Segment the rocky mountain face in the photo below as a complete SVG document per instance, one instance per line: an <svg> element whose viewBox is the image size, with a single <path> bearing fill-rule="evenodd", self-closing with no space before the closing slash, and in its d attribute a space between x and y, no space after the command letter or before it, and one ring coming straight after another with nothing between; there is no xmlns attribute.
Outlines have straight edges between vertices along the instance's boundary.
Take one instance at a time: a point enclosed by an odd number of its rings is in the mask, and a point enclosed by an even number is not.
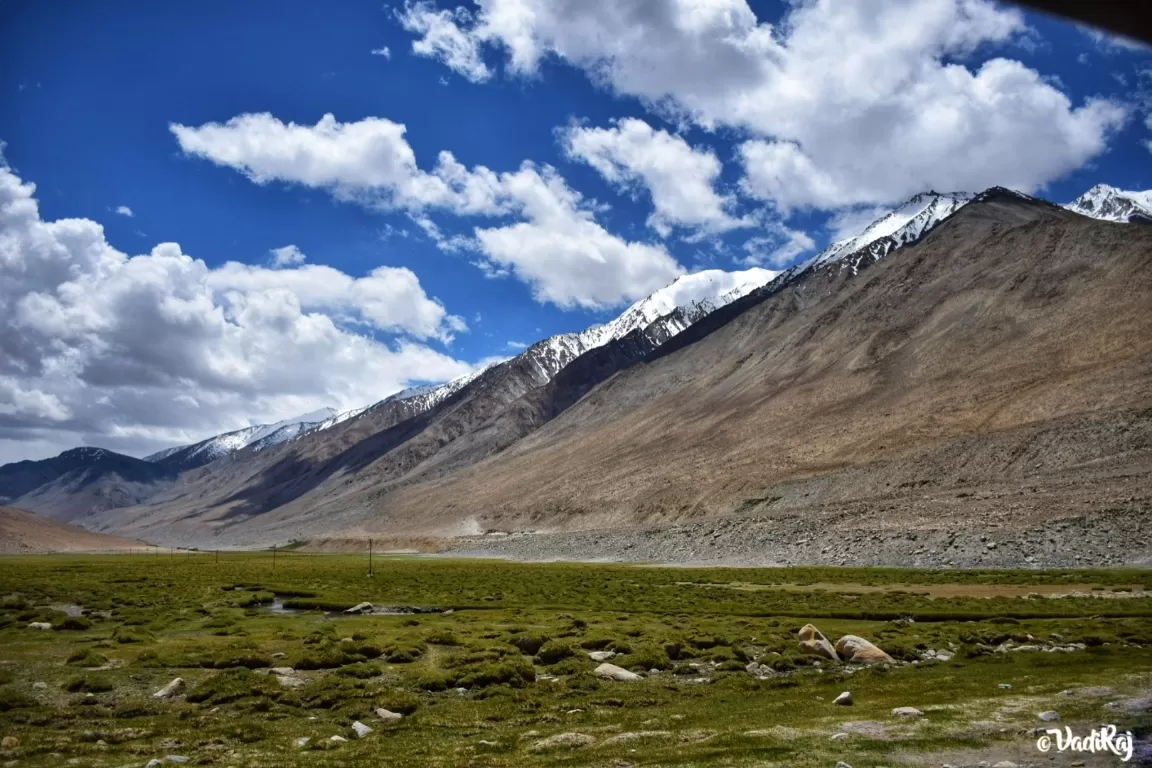
<svg viewBox="0 0 1152 768"><path fill-rule="evenodd" d="M66 451L55 457L37 461L21 461L0 467L0 502L35 511L55 519L68 521L114 508L136 504L151 497L174 481L177 472L170 468L99 448L83 447Z"/></svg>
<svg viewBox="0 0 1152 768"><path fill-rule="evenodd" d="M1144 191L1126 191L1104 184L1098 184L1064 207L1083 215L1107 221L1127 223L1152 224L1152 190Z"/></svg>

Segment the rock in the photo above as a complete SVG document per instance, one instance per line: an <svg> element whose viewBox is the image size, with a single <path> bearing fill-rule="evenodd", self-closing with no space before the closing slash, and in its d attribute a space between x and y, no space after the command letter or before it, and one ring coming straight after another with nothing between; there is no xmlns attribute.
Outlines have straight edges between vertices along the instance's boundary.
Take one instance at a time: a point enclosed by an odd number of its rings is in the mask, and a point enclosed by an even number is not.
<svg viewBox="0 0 1152 768"><path fill-rule="evenodd" d="M352 727L358 738L362 738L373 732L373 729L359 721L353 721Z"/></svg>
<svg viewBox="0 0 1152 768"><path fill-rule="evenodd" d="M612 664L604 663L595 668L594 674L599 677L625 682L630 681L635 681L641 679L639 675Z"/></svg>
<svg viewBox="0 0 1152 768"><path fill-rule="evenodd" d="M393 722L401 720L403 716L401 713L393 712L384 708L379 708L374 711L374 714L381 720L387 722Z"/></svg>
<svg viewBox="0 0 1152 768"><path fill-rule="evenodd" d="M297 688L306 685L305 681L295 677L282 675L277 677L277 680L282 687L291 688Z"/></svg>
<svg viewBox="0 0 1152 768"><path fill-rule="evenodd" d="M1047 722L1052 722L1061 720L1059 714L1055 711L1045 711L1038 714L1040 720Z"/></svg>
<svg viewBox="0 0 1152 768"><path fill-rule="evenodd" d="M344 611L345 614L357 614L370 613L374 610L374 606L369 602L361 602L355 606Z"/></svg>
<svg viewBox="0 0 1152 768"><path fill-rule="evenodd" d="M954 654L950 652L946 651L936 651L936 659L942 662L946 662L951 660L954 656Z"/></svg>
<svg viewBox="0 0 1152 768"><path fill-rule="evenodd" d="M1007 684L1001 683L1003 684L999 684L999 688L1007 690L1012 688L1012 684Z"/></svg>
<svg viewBox="0 0 1152 768"><path fill-rule="evenodd" d="M159 768L163 766L163 762L159 759L152 759L146 764L145 768Z"/></svg>
<svg viewBox="0 0 1152 768"><path fill-rule="evenodd" d="M48 688L47 682L39 681L32 684L33 689L44 690Z"/></svg>
<svg viewBox="0 0 1152 768"><path fill-rule="evenodd" d="M48 622L30 622L27 626L27 628L37 630L52 630L52 624Z"/></svg>
<svg viewBox="0 0 1152 768"><path fill-rule="evenodd" d="M498 743L491 741L482 739L477 742L479 746L498 746Z"/></svg>
<svg viewBox="0 0 1152 768"><path fill-rule="evenodd" d="M847 691L844 691L834 699L832 703L837 705L850 706L853 704L853 698L851 692Z"/></svg>
<svg viewBox="0 0 1152 768"><path fill-rule="evenodd" d="M835 646L836 653L843 659L849 662L870 664L892 661L891 657L885 652L867 640L854 635L845 635L838 640Z"/></svg>
<svg viewBox="0 0 1152 768"><path fill-rule="evenodd" d="M178 695L183 694L186 688L186 684L183 678L177 677L172 680L161 689L153 694L153 698L160 699L171 698Z"/></svg>
<svg viewBox="0 0 1152 768"><path fill-rule="evenodd" d="M590 735L572 732L568 732L555 735L537 742L530 747L531 751L539 752L554 749L571 749L587 747L595 743L595 739Z"/></svg>
<svg viewBox="0 0 1152 768"><path fill-rule="evenodd" d="M178 755L169 755L165 758L167 762L181 764L190 762L190 758L188 756Z"/></svg>
<svg viewBox="0 0 1152 768"><path fill-rule="evenodd" d="M892 710L892 714L898 717L911 718L917 718L925 716L923 712L913 707L897 707Z"/></svg>
<svg viewBox="0 0 1152 768"><path fill-rule="evenodd" d="M835 768L851 768L853 767L846 763L841 761L837 761Z"/></svg>
<svg viewBox="0 0 1152 768"><path fill-rule="evenodd" d="M833 735L831 738L832 741L841 741L849 739L849 734L845 732L841 732Z"/></svg>
<svg viewBox="0 0 1152 768"><path fill-rule="evenodd" d="M594 651L592 652L588 652L588 656L592 661L603 662L616 656L615 652L609 651Z"/></svg>
<svg viewBox="0 0 1152 768"><path fill-rule="evenodd" d="M345 737L338 735L334 735L329 738L329 741L339 743L347 742L347 739Z"/></svg>
<svg viewBox="0 0 1152 768"><path fill-rule="evenodd" d="M0 747L7 748L12 748L20 745L20 741L18 737L9 735L0 740Z"/></svg>
<svg viewBox="0 0 1152 768"><path fill-rule="evenodd" d="M302 748L306 746L310 741L310 737L302 737L295 739L293 743L296 748Z"/></svg>
<svg viewBox="0 0 1152 768"><path fill-rule="evenodd" d="M295 670L291 667L273 667L268 671L272 674L280 676L295 676Z"/></svg>
<svg viewBox="0 0 1152 768"><path fill-rule="evenodd" d="M801 649L806 653L823 657L833 660L840 660L832 645L814 625L806 624L798 633Z"/></svg>
<svg viewBox="0 0 1152 768"><path fill-rule="evenodd" d="M992 768L1018 768L1017 764L1013 762L1009 761L1002 761L993 765Z"/></svg>
<svg viewBox="0 0 1152 768"><path fill-rule="evenodd" d="M278 652L271 654L271 658L275 659L286 658L288 653L283 652Z"/></svg>

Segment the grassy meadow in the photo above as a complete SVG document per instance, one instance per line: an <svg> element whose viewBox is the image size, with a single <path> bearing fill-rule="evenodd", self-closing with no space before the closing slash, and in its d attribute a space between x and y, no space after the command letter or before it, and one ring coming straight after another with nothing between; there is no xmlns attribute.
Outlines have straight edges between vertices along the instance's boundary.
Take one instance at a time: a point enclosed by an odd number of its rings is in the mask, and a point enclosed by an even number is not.
<svg viewBox="0 0 1152 768"><path fill-rule="evenodd" d="M1033 748L1040 711L1058 710L1062 725L1114 724L1148 738L1151 713L1131 703L1152 693L1152 573L1145 571L963 571L840 568L702 569L594 564L533 564L431 558L377 557L369 579L366 557L280 553L0 557L0 766L145 766L150 760L183 755L190 765L251 766L696 766L882 766L1010 760L1048 765L1120 765L1117 757L1064 755L1052 762ZM862 668L800 654L795 632L812 622L833 642L844 633L862 636L889 652L895 664ZM643 680L620 682L595 677L592 651L614 652L610 663L643 674ZM362 602L440 612L353 615L336 613ZM152 695L178 676L186 682L182 695L160 700ZM923 717L897 718L895 707L916 707ZM852 707L831 703L843 691L852 691ZM374 731L359 739L351 726L358 720ZM927 651L944 651L947 661L924 659ZM375 713L380 707L402 716L386 721Z"/></svg>

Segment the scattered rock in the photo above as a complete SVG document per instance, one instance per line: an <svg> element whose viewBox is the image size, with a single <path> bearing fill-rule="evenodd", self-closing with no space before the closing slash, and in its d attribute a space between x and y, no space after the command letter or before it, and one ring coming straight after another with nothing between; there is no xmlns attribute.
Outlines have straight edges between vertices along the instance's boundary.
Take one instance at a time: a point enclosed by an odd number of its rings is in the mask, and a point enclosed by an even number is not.
<svg viewBox="0 0 1152 768"><path fill-rule="evenodd" d="M588 747L595 743L595 739L590 735L572 732L566 732L544 739L533 744L529 749L536 752L562 748L571 749Z"/></svg>
<svg viewBox="0 0 1152 768"><path fill-rule="evenodd" d="M844 691L834 699L832 703L837 705L848 706L853 705L853 698L850 691Z"/></svg>
<svg viewBox="0 0 1152 768"><path fill-rule="evenodd" d="M498 746L498 743L491 741L482 739L477 742L479 746Z"/></svg>
<svg viewBox="0 0 1152 768"><path fill-rule="evenodd" d="M145 768L161 768L164 762L159 759L152 759L146 764Z"/></svg>
<svg viewBox="0 0 1152 768"><path fill-rule="evenodd" d="M831 741L841 741L849 739L849 734L845 732L840 732L831 736Z"/></svg>
<svg viewBox="0 0 1152 768"><path fill-rule="evenodd" d="M295 670L291 667L273 667L268 671L272 674L280 676L295 676Z"/></svg>
<svg viewBox="0 0 1152 768"><path fill-rule="evenodd" d="M798 633L801 649L806 653L823 657L833 660L839 660L836 650L832 645L814 625L806 624Z"/></svg>
<svg viewBox="0 0 1152 768"><path fill-rule="evenodd" d="M403 716L401 713L393 712L384 708L377 708L374 713L381 720L387 722L393 722L401 720Z"/></svg>
<svg viewBox="0 0 1152 768"><path fill-rule="evenodd" d="M611 651L594 651L587 654L590 659L598 662L602 662L615 657L615 653Z"/></svg>
<svg viewBox="0 0 1152 768"><path fill-rule="evenodd" d="M607 739L600 746L608 746L616 744L627 743L643 740L658 739L668 739L672 738L674 734L669 731L641 731L637 732L622 733Z"/></svg>
<svg viewBox="0 0 1152 768"><path fill-rule="evenodd" d="M767 665L754 661L747 664L745 669L749 674L761 679L771 677L776 674L774 670Z"/></svg>
<svg viewBox="0 0 1152 768"><path fill-rule="evenodd" d="M1017 764L1013 762L1009 761L1002 761L993 765L992 768L1018 768Z"/></svg>
<svg viewBox="0 0 1152 768"><path fill-rule="evenodd" d="M1013 685L1009 684L1002 683L998 685L1000 689L1011 689Z"/></svg>
<svg viewBox="0 0 1152 768"><path fill-rule="evenodd" d="M47 682L39 681L32 684L33 689L43 690L48 688Z"/></svg>
<svg viewBox="0 0 1152 768"><path fill-rule="evenodd" d="M1046 722L1052 722L1061 720L1059 714L1055 711L1046 711L1038 714L1039 719Z"/></svg>
<svg viewBox="0 0 1152 768"><path fill-rule="evenodd" d="M897 707L892 710L892 714L898 717L911 718L916 718L923 717L924 713L918 709L911 707Z"/></svg>
<svg viewBox="0 0 1152 768"><path fill-rule="evenodd" d="M277 679L280 685L287 688L297 688L306 685L305 681L292 676L279 675Z"/></svg>
<svg viewBox="0 0 1152 768"><path fill-rule="evenodd" d="M184 693L186 688L186 684L183 678L177 677L172 680L161 689L153 694L153 698L160 699L170 698Z"/></svg>
<svg viewBox="0 0 1152 768"><path fill-rule="evenodd" d="M369 602L361 602L355 606L344 611L345 614L361 614L373 612L374 606Z"/></svg>
<svg viewBox="0 0 1152 768"><path fill-rule="evenodd" d="M891 657L885 652L867 640L854 635L845 635L838 640L835 646L835 651L840 657L849 662L871 664L892 661Z"/></svg>
<svg viewBox="0 0 1152 768"><path fill-rule="evenodd" d="M334 735L329 738L329 741L339 743L347 742L347 739L345 737L338 735Z"/></svg>
<svg viewBox="0 0 1152 768"><path fill-rule="evenodd" d="M1152 698L1131 698L1115 702L1111 702L1106 706L1111 710L1118 710L1134 712L1142 712L1152 710Z"/></svg>
<svg viewBox="0 0 1152 768"><path fill-rule="evenodd" d="M27 626L27 628L37 630L52 630L52 624L48 622L30 622Z"/></svg>
<svg viewBox="0 0 1152 768"><path fill-rule="evenodd" d="M0 747L7 748L12 748L20 745L20 741L18 737L9 735L0 740Z"/></svg>
<svg viewBox="0 0 1152 768"><path fill-rule="evenodd" d="M295 739L293 743L296 748L302 748L306 746L310 741L310 737L302 737Z"/></svg>
<svg viewBox="0 0 1152 768"><path fill-rule="evenodd" d="M602 663L594 670L594 674L599 677L625 682L630 681L635 681L641 679L639 675L612 664Z"/></svg>
<svg viewBox="0 0 1152 768"><path fill-rule="evenodd" d="M271 658L275 659L286 658L288 653L281 652L278 652L271 654Z"/></svg>
<svg viewBox="0 0 1152 768"><path fill-rule="evenodd" d="M841 761L837 761L835 768L851 768L853 767L846 763Z"/></svg>
<svg viewBox="0 0 1152 768"><path fill-rule="evenodd" d="M165 758L167 762L181 764L190 762L190 757L181 755L169 755Z"/></svg>
<svg viewBox="0 0 1152 768"><path fill-rule="evenodd" d="M351 727L352 727L358 738L362 738L373 732L373 729L359 721L354 721Z"/></svg>

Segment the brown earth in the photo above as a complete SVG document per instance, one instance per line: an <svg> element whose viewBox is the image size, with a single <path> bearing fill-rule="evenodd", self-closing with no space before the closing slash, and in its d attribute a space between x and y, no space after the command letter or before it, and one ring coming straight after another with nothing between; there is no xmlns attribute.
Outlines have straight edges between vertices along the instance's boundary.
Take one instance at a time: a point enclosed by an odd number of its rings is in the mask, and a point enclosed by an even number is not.
<svg viewBox="0 0 1152 768"><path fill-rule="evenodd" d="M0 506L0 554L21 554L55 552L107 552L116 550L145 549L148 545L137 540L96 533L75 526L53 521L20 509Z"/></svg>

